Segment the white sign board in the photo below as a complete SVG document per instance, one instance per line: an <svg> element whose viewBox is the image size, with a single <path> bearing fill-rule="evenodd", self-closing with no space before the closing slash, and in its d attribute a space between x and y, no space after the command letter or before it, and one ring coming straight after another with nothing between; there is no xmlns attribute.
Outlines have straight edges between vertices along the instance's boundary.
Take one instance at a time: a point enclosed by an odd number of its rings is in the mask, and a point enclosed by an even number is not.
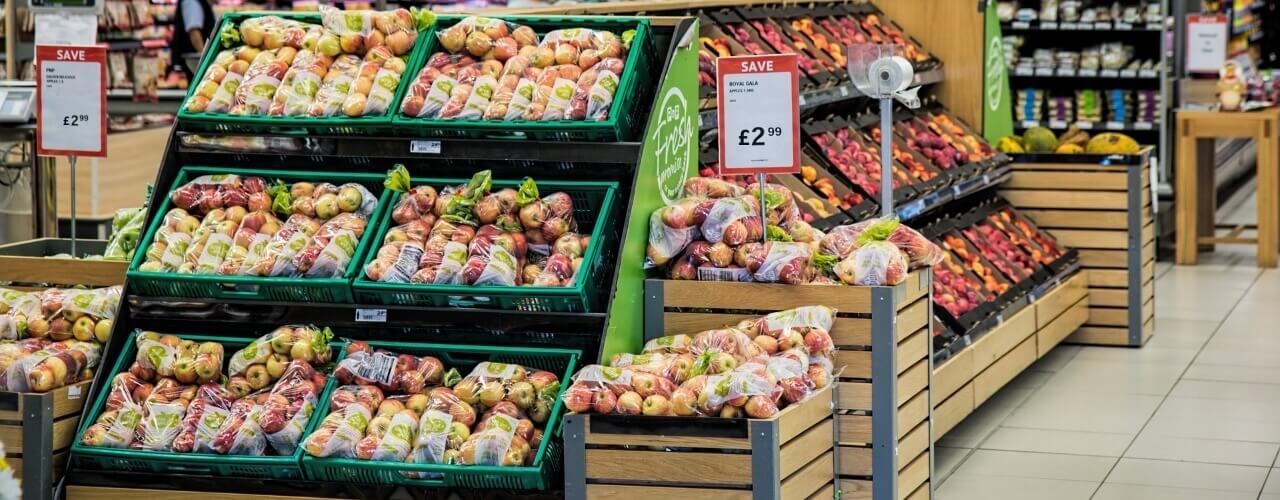
<svg viewBox="0 0 1280 500"><path fill-rule="evenodd" d="M48 156L73 156L106 157L105 46L42 45L37 47L37 154Z"/></svg>
<svg viewBox="0 0 1280 500"><path fill-rule="evenodd" d="M1217 74L1227 58L1228 32L1228 20L1226 15L1207 14L1209 15L1189 15L1187 18L1185 67L1188 72Z"/></svg>
<svg viewBox="0 0 1280 500"><path fill-rule="evenodd" d="M795 54L774 55L721 57L717 61L718 91L720 175L737 175L763 173L799 173L798 69Z"/></svg>

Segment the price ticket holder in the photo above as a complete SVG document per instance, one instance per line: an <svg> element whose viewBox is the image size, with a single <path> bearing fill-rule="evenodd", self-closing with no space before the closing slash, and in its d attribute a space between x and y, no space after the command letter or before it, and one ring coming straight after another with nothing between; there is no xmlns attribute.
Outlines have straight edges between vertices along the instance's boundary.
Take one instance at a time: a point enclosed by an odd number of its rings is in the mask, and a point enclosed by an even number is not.
<svg viewBox="0 0 1280 500"><path fill-rule="evenodd" d="M36 52L37 91L36 95L37 139L37 153L43 156L67 156L70 165L71 227L71 254L76 254L76 169L78 156L106 157L106 48L98 45L37 45Z"/></svg>
<svg viewBox="0 0 1280 500"><path fill-rule="evenodd" d="M800 174L799 131L799 78L796 54L722 57L716 60L717 82L719 154L718 172L720 176L755 175L759 189L759 207L763 241L767 241L766 174Z"/></svg>

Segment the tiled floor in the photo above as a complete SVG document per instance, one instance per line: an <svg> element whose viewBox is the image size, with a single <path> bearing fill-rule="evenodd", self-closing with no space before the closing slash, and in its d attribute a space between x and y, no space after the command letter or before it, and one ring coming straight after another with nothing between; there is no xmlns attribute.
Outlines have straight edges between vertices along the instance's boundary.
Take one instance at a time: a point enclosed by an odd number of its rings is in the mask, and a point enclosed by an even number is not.
<svg viewBox="0 0 1280 500"><path fill-rule="evenodd" d="M1175 267L1163 262L1157 265L1156 336L1142 349L1062 346L1024 372L938 443L935 466L941 481L935 497L944 500L1060 499L1065 500L1280 500L1280 327L1280 271L1255 269L1251 249L1244 253L1230 252L1203 255L1199 267Z"/></svg>

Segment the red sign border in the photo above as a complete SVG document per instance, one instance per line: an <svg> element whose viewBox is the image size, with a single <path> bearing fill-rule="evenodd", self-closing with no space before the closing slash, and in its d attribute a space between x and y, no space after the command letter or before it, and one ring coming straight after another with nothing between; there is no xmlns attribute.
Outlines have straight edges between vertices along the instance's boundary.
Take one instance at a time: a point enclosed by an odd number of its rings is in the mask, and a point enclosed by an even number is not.
<svg viewBox="0 0 1280 500"><path fill-rule="evenodd" d="M37 154L44 156L71 156L105 158L107 147L107 111L106 84L107 80L106 61L106 45L36 45L36 65L35 69L37 77L36 94L36 107L37 127L36 132ZM41 87L42 61L47 60L56 60L56 51L62 49L85 50L86 62L97 62L100 67L100 82L102 83L100 95L101 102L100 149L96 151L85 151L50 149L44 148L42 142L43 120L43 113L41 113L43 93Z"/></svg>
<svg viewBox="0 0 1280 500"><path fill-rule="evenodd" d="M716 171L718 176L741 175L749 175L758 173L779 174L797 174L801 171L800 148L798 54L785 54L753 55L720 57L716 59L717 102L718 162ZM741 61L774 61L775 72L790 72L792 76L791 101L792 108L793 161L790 166L768 166L725 169L726 150L726 136L724 132L725 119L724 114L724 77L731 74L742 74L747 72L734 70Z"/></svg>

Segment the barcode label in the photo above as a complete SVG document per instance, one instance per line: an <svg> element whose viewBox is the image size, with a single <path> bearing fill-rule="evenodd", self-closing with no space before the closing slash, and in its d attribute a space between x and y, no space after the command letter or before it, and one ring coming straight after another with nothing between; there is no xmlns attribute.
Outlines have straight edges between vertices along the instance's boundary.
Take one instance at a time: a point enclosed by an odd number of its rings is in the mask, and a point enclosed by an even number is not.
<svg viewBox="0 0 1280 500"><path fill-rule="evenodd" d="M387 309L365 309L361 308L356 310L356 315L355 320L358 322L387 322Z"/></svg>
<svg viewBox="0 0 1280 500"><path fill-rule="evenodd" d="M78 400L81 396L81 387L78 385L72 385L68 387L67 398L70 400Z"/></svg>
<svg viewBox="0 0 1280 500"><path fill-rule="evenodd" d="M390 385L396 364L397 357L383 352L376 352L356 368L356 375L361 378L383 384Z"/></svg>
<svg viewBox="0 0 1280 500"><path fill-rule="evenodd" d="M753 281L750 272L744 268L729 268L699 267L697 270L697 276L699 281L729 281L746 282Z"/></svg>
<svg viewBox="0 0 1280 500"><path fill-rule="evenodd" d="M413 140L410 144L410 152L414 154L439 154L441 151L441 145L440 141L430 140Z"/></svg>

